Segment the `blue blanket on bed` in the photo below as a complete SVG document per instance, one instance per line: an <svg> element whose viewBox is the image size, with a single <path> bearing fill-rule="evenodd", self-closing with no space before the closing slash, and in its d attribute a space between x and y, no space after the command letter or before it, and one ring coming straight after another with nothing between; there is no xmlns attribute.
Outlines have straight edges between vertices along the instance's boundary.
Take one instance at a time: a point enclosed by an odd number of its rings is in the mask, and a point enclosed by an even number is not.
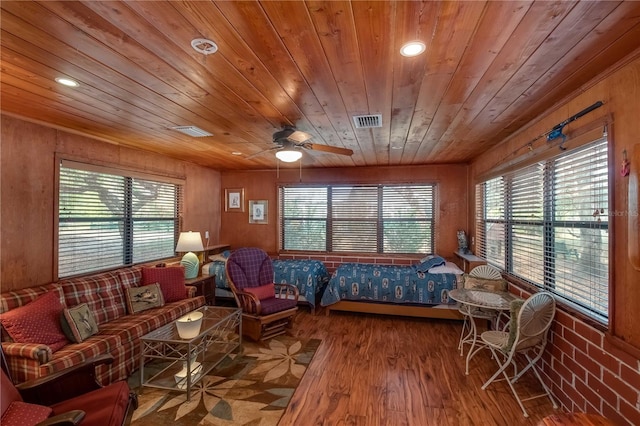
<svg viewBox="0 0 640 426"><path fill-rule="evenodd" d="M431 274L419 271L412 266L381 265L371 264L347 263L338 267L329 282L321 300L321 306L327 306L342 300L363 300L393 303L407 303L431 305L442 304L456 304L447 293L456 287L457 280L455 274Z"/></svg>

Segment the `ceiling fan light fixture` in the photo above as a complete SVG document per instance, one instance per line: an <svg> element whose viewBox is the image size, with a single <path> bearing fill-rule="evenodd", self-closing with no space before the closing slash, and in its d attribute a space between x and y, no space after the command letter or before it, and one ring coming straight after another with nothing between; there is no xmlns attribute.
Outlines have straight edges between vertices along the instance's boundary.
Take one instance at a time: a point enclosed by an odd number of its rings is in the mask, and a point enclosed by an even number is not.
<svg viewBox="0 0 640 426"><path fill-rule="evenodd" d="M400 52L402 56L411 57L419 55L426 50L426 46L423 42L419 41L413 41L405 44L401 47Z"/></svg>
<svg viewBox="0 0 640 426"><path fill-rule="evenodd" d="M294 162L298 160L302 157L302 152L301 152L297 150L280 150L275 153L275 156L281 161L289 163Z"/></svg>

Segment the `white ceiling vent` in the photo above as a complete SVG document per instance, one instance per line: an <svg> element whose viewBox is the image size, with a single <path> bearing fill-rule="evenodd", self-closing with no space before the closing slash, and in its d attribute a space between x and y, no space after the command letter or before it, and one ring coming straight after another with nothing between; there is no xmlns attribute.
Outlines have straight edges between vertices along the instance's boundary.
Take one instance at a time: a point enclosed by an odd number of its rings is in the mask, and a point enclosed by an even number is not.
<svg viewBox="0 0 640 426"><path fill-rule="evenodd" d="M357 129L366 128L373 128L382 127L382 114L374 114L372 115L365 115L353 116L354 123Z"/></svg>
<svg viewBox="0 0 640 426"><path fill-rule="evenodd" d="M174 126L176 127L171 127L172 130L175 130L190 136L195 137L205 137L212 136L214 135L210 133L195 126Z"/></svg>

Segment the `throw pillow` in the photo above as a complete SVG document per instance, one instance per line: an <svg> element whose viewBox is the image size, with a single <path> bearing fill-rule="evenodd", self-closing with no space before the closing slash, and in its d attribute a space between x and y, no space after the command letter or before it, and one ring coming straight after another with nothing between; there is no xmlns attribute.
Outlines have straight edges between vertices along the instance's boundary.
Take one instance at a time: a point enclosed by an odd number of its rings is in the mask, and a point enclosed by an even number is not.
<svg viewBox="0 0 640 426"><path fill-rule="evenodd" d="M185 299L187 296L187 290L185 286L185 278L184 267L180 266L175 267L145 267L142 271L142 285L147 285L155 283L158 283L162 292L165 303L173 302Z"/></svg>
<svg viewBox="0 0 640 426"><path fill-rule="evenodd" d="M2 325L14 342L23 343L27 343L44 344L49 346L52 352L54 352L66 345L68 341L61 328L60 319L60 315L64 308L60 300L58 293L54 291L49 291L31 302L21 307L13 309L0 315L0 321Z"/></svg>
<svg viewBox="0 0 640 426"><path fill-rule="evenodd" d="M275 287L273 282L269 284L263 285L258 287L254 287L244 288L245 291L254 295L260 300L275 297Z"/></svg>
<svg viewBox="0 0 640 426"><path fill-rule="evenodd" d="M71 308L64 309L61 318L61 322L62 328L69 339L74 342L80 343L98 332L98 327L93 314L86 303L84 303Z"/></svg>
<svg viewBox="0 0 640 426"><path fill-rule="evenodd" d="M428 256L420 260L420 264L414 265L415 270L418 272L426 273L433 267L445 265L446 262L444 258L436 255L431 255L433 256Z"/></svg>
<svg viewBox="0 0 640 426"><path fill-rule="evenodd" d="M128 288L125 295L127 300L128 312L130 314L134 314L155 307L160 307L164 305L164 300L162 292L158 283L148 285L139 287Z"/></svg>
<svg viewBox="0 0 640 426"><path fill-rule="evenodd" d="M469 289L481 289L489 291L507 291L507 282L503 279L488 279L464 275L464 288Z"/></svg>

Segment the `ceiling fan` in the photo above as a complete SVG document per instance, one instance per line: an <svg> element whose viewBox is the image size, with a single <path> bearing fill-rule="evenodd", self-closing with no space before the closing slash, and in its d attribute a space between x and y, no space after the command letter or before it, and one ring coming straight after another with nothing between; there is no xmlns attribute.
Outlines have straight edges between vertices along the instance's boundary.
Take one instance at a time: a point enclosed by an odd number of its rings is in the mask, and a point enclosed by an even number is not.
<svg viewBox="0 0 640 426"><path fill-rule="evenodd" d="M286 126L281 130L275 132L272 137L272 141L276 146L249 156L246 158L249 159L255 157L269 151L276 151L276 157L280 160L286 162L293 162L299 160L302 156L302 149L312 150L326 152L341 155L352 155L353 151L350 149L325 145L321 145L308 142L311 138L310 134L297 130L291 126Z"/></svg>

